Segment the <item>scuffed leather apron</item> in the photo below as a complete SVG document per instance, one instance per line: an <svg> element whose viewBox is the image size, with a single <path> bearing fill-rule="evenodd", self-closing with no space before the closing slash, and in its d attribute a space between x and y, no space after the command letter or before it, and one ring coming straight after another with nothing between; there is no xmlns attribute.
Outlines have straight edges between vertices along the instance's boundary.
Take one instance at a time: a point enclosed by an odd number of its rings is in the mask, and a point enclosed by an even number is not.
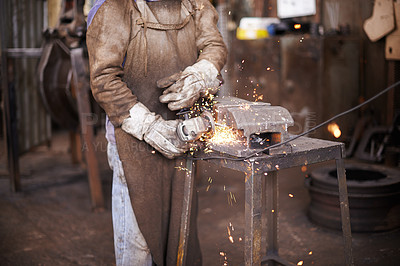
<svg viewBox="0 0 400 266"><path fill-rule="evenodd" d="M181 169L185 164L183 159L170 160L164 157L143 141L138 140L116 127L115 134L119 155L122 162L133 208L140 229L151 252L156 265L176 265L179 240L180 217L182 212L183 189L185 172ZM126 62L132 62L124 67L124 80L141 102L153 112L161 115L165 119L177 119L176 114L168 109L166 104L159 103L159 96L163 93L156 85L157 80L173 74L196 62L197 54L194 20L190 14L192 6L186 0L179 5L170 5L165 8L163 2L147 3L142 0L137 0L136 4L142 16L136 22L142 25L141 31L132 40L134 49L127 52ZM197 233L196 215L192 215L193 218L190 225L191 231L188 242L187 265L201 265L201 256ZM194 198L193 214L197 212L196 200Z"/></svg>

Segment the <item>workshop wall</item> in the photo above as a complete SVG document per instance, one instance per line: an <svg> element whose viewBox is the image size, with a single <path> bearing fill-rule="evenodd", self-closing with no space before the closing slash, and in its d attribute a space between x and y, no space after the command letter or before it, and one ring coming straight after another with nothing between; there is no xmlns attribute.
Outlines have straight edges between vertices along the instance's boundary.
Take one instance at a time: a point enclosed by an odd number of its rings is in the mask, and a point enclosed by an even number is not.
<svg viewBox="0 0 400 266"><path fill-rule="evenodd" d="M47 25L47 17L45 5L45 1L16 0L12 1L3 1L0 13L2 20L1 28L2 34L2 45L3 53L7 58L8 73L3 73L7 80L8 84L8 88L11 98L13 110L11 110L15 116L17 121L19 154L27 151L33 147L49 140L51 135L51 127L50 118L43 105L39 93L36 72L40 54L36 49L33 53L30 48L40 48L42 40L42 31Z"/></svg>
<svg viewBox="0 0 400 266"><path fill-rule="evenodd" d="M354 106L387 87L389 80L388 73L396 76L395 63L384 60L385 42L384 38L374 43L369 40L363 29L363 22L372 15L374 1L357 0L353 1L339 0L317 1L316 15L294 18L296 22L310 27L309 31L290 32L258 40L238 40L235 36L235 29L231 27L231 37L229 71L229 94L250 100L260 100L285 107L291 112L296 122L293 133L301 133L314 125ZM352 113L336 121L342 130L341 141L350 141L358 118L367 114L372 114L372 119L378 124L391 123L396 109L400 108L399 104L393 98L397 99L399 93L384 95L363 109ZM272 1L264 1L264 16L276 17L276 0ZM324 127L311 135L327 139L336 139ZM238 13L233 9L234 14L230 14L232 22L237 25L243 10ZM246 16L257 15L253 5L248 5L251 7Z"/></svg>

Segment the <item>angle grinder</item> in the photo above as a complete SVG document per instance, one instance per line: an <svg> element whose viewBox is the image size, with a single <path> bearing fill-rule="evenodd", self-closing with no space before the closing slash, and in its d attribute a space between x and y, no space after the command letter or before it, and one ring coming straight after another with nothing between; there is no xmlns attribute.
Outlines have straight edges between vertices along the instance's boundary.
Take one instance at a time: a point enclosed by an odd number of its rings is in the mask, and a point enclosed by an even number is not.
<svg viewBox="0 0 400 266"><path fill-rule="evenodd" d="M212 135L215 130L215 124L214 119L210 111L204 110L200 115L193 118L189 118L190 110L184 109L178 113L183 116L185 120L180 122L177 127L177 134L179 138L183 141L190 142L197 140L204 134L208 132Z"/></svg>

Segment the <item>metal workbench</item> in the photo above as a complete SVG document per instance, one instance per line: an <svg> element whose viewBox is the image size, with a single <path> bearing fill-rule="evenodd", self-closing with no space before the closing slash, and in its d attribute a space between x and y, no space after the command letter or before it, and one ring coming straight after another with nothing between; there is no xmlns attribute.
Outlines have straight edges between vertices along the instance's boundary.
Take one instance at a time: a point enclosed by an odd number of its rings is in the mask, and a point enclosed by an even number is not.
<svg viewBox="0 0 400 266"><path fill-rule="evenodd" d="M218 165L224 167L244 172L246 174L245 185L245 258L245 265L260 265L266 263L269 265L279 264L288 265L293 265L288 262L279 256L278 249L278 184L277 180L278 176L278 170L317 163L332 160L336 160L337 171L338 175L338 184L344 247L346 265L353 265L352 244L348 198L345 171L343 160L344 156L344 144L342 143L304 137L301 137L290 142L292 149L292 153L269 155L264 155L244 160L231 160L222 158L218 159L212 158L216 154L201 154L202 159ZM266 240L267 248L265 257L261 258L261 241L264 233L266 233ZM189 171L187 177L192 176L194 171ZM263 211L264 213L266 222L262 223ZM263 193L266 199L263 203Z"/></svg>

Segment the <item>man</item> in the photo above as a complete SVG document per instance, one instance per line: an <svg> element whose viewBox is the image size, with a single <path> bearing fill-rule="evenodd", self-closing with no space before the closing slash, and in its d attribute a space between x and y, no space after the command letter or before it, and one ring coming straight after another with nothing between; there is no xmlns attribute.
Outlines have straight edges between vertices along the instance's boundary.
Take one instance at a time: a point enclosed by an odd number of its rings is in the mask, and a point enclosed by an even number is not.
<svg viewBox="0 0 400 266"><path fill-rule="evenodd" d="M105 111L108 117L107 123L108 155L113 174L112 208L115 252L117 265L176 265L179 240L180 215L182 210L184 171L180 171L183 160L178 158L187 151L188 145L177 137L176 130L178 122L176 112L182 108L191 107L198 99L216 91L220 84L217 76L225 63L227 51L217 27L218 14L208 0L162 0L158 1L130 0L98 0L88 15L87 45L89 55L91 86L94 97ZM192 217L187 259L187 265L201 265L201 257L196 228L196 214Z"/></svg>

